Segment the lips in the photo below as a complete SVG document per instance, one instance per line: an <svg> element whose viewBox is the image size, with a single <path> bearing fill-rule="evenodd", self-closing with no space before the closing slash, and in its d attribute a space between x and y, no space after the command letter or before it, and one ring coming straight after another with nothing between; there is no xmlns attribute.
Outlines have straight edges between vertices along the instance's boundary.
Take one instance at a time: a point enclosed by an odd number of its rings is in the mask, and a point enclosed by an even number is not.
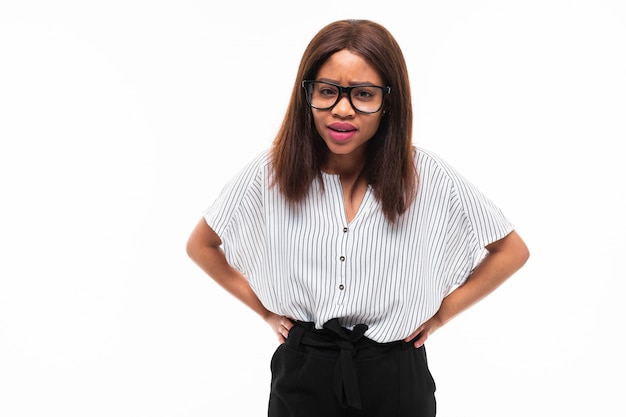
<svg viewBox="0 0 626 417"><path fill-rule="evenodd" d="M331 138L337 141L343 141L347 140L353 136L357 131L357 130L352 124L348 123L333 123L328 126L328 131Z"/></svg>

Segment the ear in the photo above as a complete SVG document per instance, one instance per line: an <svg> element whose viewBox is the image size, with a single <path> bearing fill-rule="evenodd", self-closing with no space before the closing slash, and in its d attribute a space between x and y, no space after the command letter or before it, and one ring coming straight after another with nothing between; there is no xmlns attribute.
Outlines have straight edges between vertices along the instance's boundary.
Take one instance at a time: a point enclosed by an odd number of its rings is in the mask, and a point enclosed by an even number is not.
<svg viewBox="0 0 626 417"><path fill-rule="evenodd" d="M386 99L384 105L383 103L382 115L385 116L390 112L390 104L389 104Z"/></svg>

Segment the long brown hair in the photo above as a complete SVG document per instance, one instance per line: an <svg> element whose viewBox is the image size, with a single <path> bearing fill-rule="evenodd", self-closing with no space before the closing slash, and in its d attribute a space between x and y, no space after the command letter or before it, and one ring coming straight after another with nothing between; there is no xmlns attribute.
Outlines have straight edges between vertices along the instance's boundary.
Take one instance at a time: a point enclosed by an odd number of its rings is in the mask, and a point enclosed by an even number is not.
<svg viewBox="0 0 626 417"><path fill-rule="evenodd" d="M316 34L307 47L302 57L286 115L273 143L271 157L274 174L274 182L288 201L296 204L306 196L312 181L321 177L321 169L328 155L328 149L316 130L312 118L311 110L307 104L301 82L306 79L314 79L319 69L333 53L346 49L360 55L380 73L386 85L391 87L391 94L387 95L384 107L385 114L382 118L378 131L367 143L365 164L361 175L369 184L385 215L390 222L395 222L397 218L407 210L416 194L417 178L413 162L412 127L412 109L410 89L406 64L400 47L388 30L379 24L368 20L340 20L327 25Z"/></svg>

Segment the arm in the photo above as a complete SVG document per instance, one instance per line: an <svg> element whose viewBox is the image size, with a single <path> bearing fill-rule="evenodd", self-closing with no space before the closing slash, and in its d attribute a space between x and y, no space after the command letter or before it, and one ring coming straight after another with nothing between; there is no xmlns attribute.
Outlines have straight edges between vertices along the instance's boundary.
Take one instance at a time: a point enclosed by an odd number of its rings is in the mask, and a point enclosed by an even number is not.
<svg viewBox="0 0 626 417"><path fill-rule="evenodd" d="M458 315L488 295L492 292L524 265L529 256L529 252L525 244L519 235L515 231L486 247L488 254L474 270L465 282L445 297L437 313L405 339L407 342L418 336L414 343L415 347L423 345L429 335Z"/></svg>
<svg viewBox="0 0 626 417"><path fill-rule="evenodd" d="M222 242L220 238L207 224L205 220L201 219L192 232L187 242L186 249L188 256L206 273L222 287L262 317L272 328L277 335L281 343L284 341L292 324L290 320L266 309L253 291L245 277L228 263L221 247Z"/></svg>

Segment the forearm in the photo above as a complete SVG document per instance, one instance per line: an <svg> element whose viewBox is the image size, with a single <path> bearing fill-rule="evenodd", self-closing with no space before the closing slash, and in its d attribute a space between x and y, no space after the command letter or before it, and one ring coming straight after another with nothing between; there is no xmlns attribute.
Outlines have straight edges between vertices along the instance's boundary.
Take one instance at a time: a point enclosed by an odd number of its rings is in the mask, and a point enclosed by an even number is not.
<svg viewBox="0 0 626 417"><path fill-rule="evenodd" d="M237 270L228 264L224 255L220 248L206 248L202 250L201 255L193 259L215 282L258 314L264 318L266 318L268 311L262 304L250 286L246 278Z"/></svg>
<svg viewBox="0 0 626 417"><path fill-rule="evenodd" d="M208 275L217 283L227 291L246 305L266 320L271 313L264 307L259 299L250 286L245 276L229 264L221 247L221 241L217 235L201 220L196 227L188 240L186 249L189 257Z"/></svg>
<svg viewBox="0 0 626 417"><path fill-rule="evenodd" d="M523 266L529 256L527 247L516 232L512 233L501 240L488 247L489 253L467 279L465 283L449 294L443 301L435 318L443 325L491 293Z"/></svg>

